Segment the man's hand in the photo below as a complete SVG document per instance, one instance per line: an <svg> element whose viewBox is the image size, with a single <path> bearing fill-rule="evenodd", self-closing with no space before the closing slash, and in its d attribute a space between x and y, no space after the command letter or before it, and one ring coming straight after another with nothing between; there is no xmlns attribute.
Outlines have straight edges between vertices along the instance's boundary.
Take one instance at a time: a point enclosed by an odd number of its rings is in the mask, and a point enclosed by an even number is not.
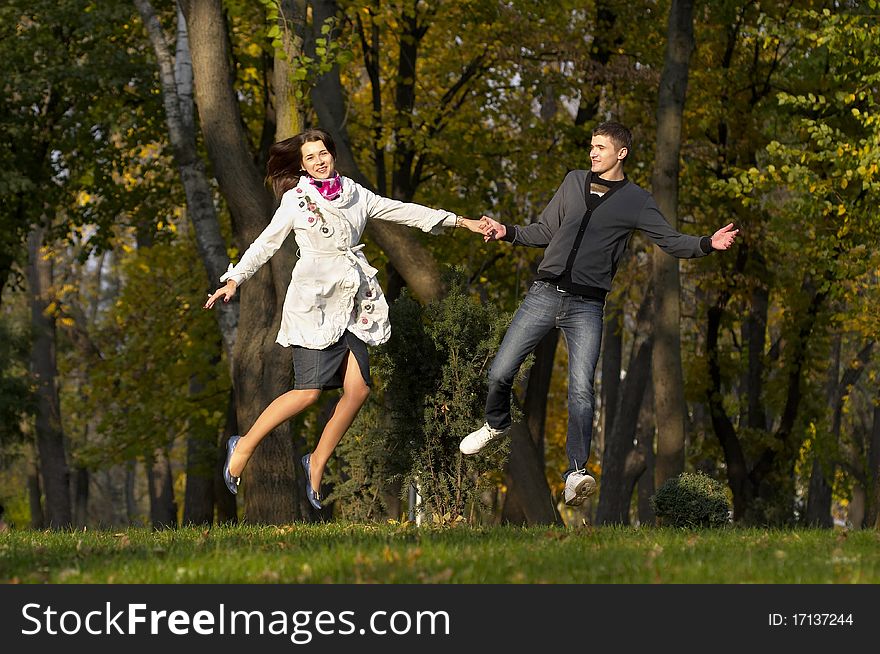
<svg viewBox="0 0 880 654"><path fill-rule="evenodd" d="M484 215L481 219L481 231L484 236L484 242L495 240L497 241L506 236L506 227L502 224L489 217Z"/></svg>
<svg viewBox="0 0 880 654"><path fill-rule="evenodd" d="M718 250L726 250L731 247L739 231L738 229L734 229L734 223L730 223L716 232L711 238L711 244L713 249Z"/></svg>

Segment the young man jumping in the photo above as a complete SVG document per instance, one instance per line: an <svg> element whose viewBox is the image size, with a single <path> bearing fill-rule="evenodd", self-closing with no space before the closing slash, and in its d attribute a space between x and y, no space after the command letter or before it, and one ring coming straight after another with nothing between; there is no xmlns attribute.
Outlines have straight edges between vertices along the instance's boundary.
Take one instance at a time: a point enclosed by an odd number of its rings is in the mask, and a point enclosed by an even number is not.
<svg viewBox="0 0 880 654"><path fill-rule="evenodd" d="M651 194L628 179L622 167L632 145L631 131L617 122L605 122L593 129L590 149L591 169L570 171L537 221L525 226L503 224L483 216L484 240L504 240L516 245L546 248L537 276L513 318L491 366L484 425L461 440L460 451L467 455L475 454L493 440L507 434L511 424L511 390L515 376L526 357L552 328L560 328L567 343L569 368L568 415L564 503L578 507L596 490L596 480L585 471L590 452L594 406L594 376L600 352L605 299L633 229L641 230L666 253L679 258L694 258L730 248L738 232L731 222L711 236L690 236L677 232L665 220Z"/></svg>

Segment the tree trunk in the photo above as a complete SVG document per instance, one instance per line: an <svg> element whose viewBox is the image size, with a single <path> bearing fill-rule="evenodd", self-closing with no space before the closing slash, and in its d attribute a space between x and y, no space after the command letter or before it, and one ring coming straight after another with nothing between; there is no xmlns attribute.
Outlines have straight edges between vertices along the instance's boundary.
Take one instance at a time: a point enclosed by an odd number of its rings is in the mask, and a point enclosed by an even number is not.
<svg viewBox="0 0 880 654"><path fill-rule="evenodd" d="M833 528L832 507L832 489L841 448L841 430L843 419L844 405L849 394L870 361L874 344L874 340L870 340L861 348L838 382L841 353L841 338L839 334L834 337L831 372L829 376L828 398L832 419L829 442L826 447L817 447L810 481L806 520L809 525L829 528ZM844 464L860 472L854 475L853 486L853 495L862 497L862 513L864 513L865 491L862 480L869 475L861 475L862 465L858 456L848 457L844 454ZM856 529L860 527L864 515L860 515L857 526L853 523ZM847 462L847 458L855 460ZM852 510L858 512L855 506Z"/></svg>
<svg viewBox="0 0 880 654"><path fill-rule="evenodd" d="M45 521L41 499L42 493L39 476L38 465L34 462L28 462L27 486L30 512L30 527L34 530L41 530L45 528Z"/></svg>
<svg viewBox="0 0 880 654"><path fill-rule="evenodd" d="M678 260L662 254L655 246L653 260L655 302L653 369L653 387L658 440L655 468L655 483L658 488L666 480L679 474L684 470L685 410L680 343L680 286ZM666 56L659 89L657 120L657 141L652 186L658 206L671 225L677 228L678 181L682 118L688 79L689 60L694 47L693 24L694 0L673 0L669 14Z"/></svg>
<svg viewBox="0 0 880 654"><path fill-rule="evenodd" d="M193 69L186 23L182 10L178 8L176 53L173 59L161 27L149 0L134 0L146 28L158 62L169 135L179 173L187 199L187 214L193 226L199 251L207 276L206 288L211 293L219 283L219 279L227 268L229 260L214 205L214 197L203 162L197 152L193 102ZM204 476L211 472L211 466L204 465L209 454L203 451L205 445L190 437L187 443L187 481L185 495L184 523L212 522L213 516L213 482ZM216 314L228 360L232 363L239 318L239 299L237 295L231 303L218 302ZM194 462L189 460L190 454L196 458Z"/></svg>
<svg viewBox="0 0 880 654"><path fill-rule="evenodd" d="M133 0L142 19L157 59L169 136L176 165L185 191L187 214L194 229L198 250L207 276L206 289L212 293L219 283L219 279L228 267L229 259L214 206L214 197L202 160L197 151L193 104L193 71L185 20L182 12L178 10L176 57L173 57L160 23L149 0ZM236 337L239 305L237 299L229 303L218 303L216 313L225 348L230 361Z"/></svg>
<svg viewBox="0 0 880 654"><path fill-rule="evenodd" d="M241 253L256 239L271 218L273 203L256 166L241 117L229 62L229 48L226 38L226 23L219 0L181 1L189 34L197 102L205 142L220 189L230 209L235 239ZM275 339L279 328L283 303L294 262L293 247L283 247L242 287L238 331L233 356L233 384L237 409L237 422L242 429L249 428L268 404L291 387L292 359L288 350L277 345ZM245 503L249 521L255 523L284 523L306 516L306 500L295 475L294 452L289 424L282 424L263 440L250 461L244 477L247 488Z"/></svg>
<svg viewBox="0 0 880 654"><path fill-rule="evenodd" d="M189 430L186 442L186 479L184 495L184 508L182 520L184 525L197 524L209 525L213 522L214 512L214 480L216 476L214 466L217 450L214 438L205 438L210 432L204 427L204 421L195 411L189 419ZM196 397L203 391L205 385L194 375L190 381L190 395ZM206 374L210 374L217 368L212 367Z"/></svg>
<svg viewBox="0 0 880 654"><path fill-rule="evenodd" d="M854 530L858 530L862 529L866 515L867 501L866 489L862 486L858 484L854 484L852 491L852 496L847 507L847 517L848 527Z"/></svg>
<svg viewBox="0 0 880 654"><path fill-rule="evenodd" d="M412 174L415 155L412 136L416 93L418 47L427 30L426 26L420 23L418 13L418 4L414 2L410 7L406 7L399 19L400 35L397 68L395 79L395 111L392 132L395 145L393 153L392 188L393 197L406 201L411 201L415 191Z"/></svg>
<svg viewBox="0 0 880 654"><path fill-rule="evenodd" d="M177 526L177 508L173 491L173 477L170 462L164 448L156 448L151 458L146 461L149 493L151 526L155 529L173 528Z"/></svg>
<svg viewBox="0 0 880 654"><path fill-rule="evenodd" d="M804 290L810 293L803 315L796 316L791 330L793 335L786 344L788 376L785 380L785 403L778 428L772 436L773 442L756 456L756 461L751 468L747 465L743 448L733 424L724 407L718 341L724 307L729 299L729 292L724 292L709 310L706 342L708 369L710 383L706 390L713 428L723 449L729 483L733 496L734 520L761 523L787 521L791 516L777 513L775 517L766 515L764 507L758 514L752 512L756 499L761 498L765 507L772 509L774 504L786 512L793 508L793 487L781 488L794 478L794 460L799 440L792 438L802 398L802 378L809 342L817 315L826 297L825 293L812 291L809 280L804 281Z"/></svg>
<svg viewBox="0 0 880 654"><path fill-rule="evenodd" d="M229 492L222 477L222 471L225 464L226 454L226 438L222 437L220 444L215 444L214 469L216 473L213 477L214 482L214 495L216 502L216 517L218 524L237 523L238 519L236 497ZM238 426L234 398L234 390L230 390L227 406L226 426L224 430L224 434L233 434L240 433Z"/></svg>
<svg viewBox="0 0 880 654"><path fill-rule="evenodd" d="M77 527L85 527L89 521L89 515L88 508L90 477L88 469L83 467L75 467L74 484L75 488L74 501L74 525Z"/></svg>
<svg viewBox="0 0 880 654"><path fill-rule="evenodd" d="M372 108L372 156L375 170L376 190L380 195L387 195L387 174L383 141L382 106L382 90L380 78L380 32L373 13L373 7L367 7L370 18L369 26L364 24L359 11L356 15L356 30L360 39L364 60L364 68L370 80Z"/></svg>
<svg viewBox="0 0 880 654"><path fill-rule="evenodd" d="M107 507L105 511L107 525L115 528L129 525L129 521L126 509L126 465L114 465L108 470L93 475L98 486L103 488L101 493L106 499Z"/></svg>
<svg viewBox="0 0 880 654"><path fill-rule="evenodd" d="M32 349L30 359L31 370L35 380L37 400L35 428L39 459L39 466L45 498L45 508L46 526L53 529L69 528L72 524L72 512L70 488L70 474L67 462L62 428L60 402L57 385L56 339L55 320L49 308L53 273L51 260L43 256L41 249L43 245L43 230L37 227L28 236L28 259L27 274L31 303Z"/></svg>
<svg viewBox="0 0 880 654"><path fill-rule="evenodd" d="M563 522L557 510L547 482L543 465L538 464L542 457L526 424L518 421L511 428L511 448L506 471L509 485L505 505L513 499L515 505L512 510L513 515L521 514L528 525L543 524L554 524L562 526Z"/></svg>
<svg viewBox="0 0 880 654"><path fill-rule="evenodd" d="M656 491L654 484L654 436L655 432L653 408L653 392L649 384L641 405L638 430L638 448L644 457L645 465L645 472L638 478L638 514L639 524L645 526L655 525L656 517L650 501Z"/></svg>
<svg viewBox="0 0 880 654"><path fill-rule="evenodd" d="M535 349L535 361L529 372L524 405L525 421L514 425L511 434L511 449L505 472L505 483L508 488L501 516L502 521L513 524L563 524L547 482L544 461L544 440L547 398L560 331L553 329L545 336Z"/></svg>
<svg viewBox="0 0 880 654"><path fill-rule="evenodd" d="M631 500L636 489L637 484L647 470L647 457L640 447L634 447L627 455L624 465L624 472L623 476L624 486L624 495ZM630 511L627 509L624 524L630 524Z"/></svg>
<svg viewBox="0 0 880 654"><path fill-rule="evenodd" d="M802 288L809 300L804 314L797 317L793 327L794 336L786 346L786 353L789 360L785 401L778 427L774 433L775 445L764 450L750 472L750 477L757 496L764 500L766 506L776 506L787 513L794 508L794 487L791 483L795 475L795 459L800 440L793 436L803 396L803 379L811 338L816 322L816 318L827 296L827 291L816 291L814 281L807 275ZM767 522L764 516L758 516L762 522ZM775 473L776 479L770 478Z"/></svg>
<svg viewBox="0 0 880 654"><path fill-rule="evenodd" d="M867 506L864 524L870 528L880 528L880 406L874 406L872 426L870 434L870 441L868 447L868 473Z"/></svg>
<svg viewBox="0 0 880 654"><path fill-rule="evenodd" d="M284 140L302 131L305 125L302 103L295 97L296 85L293 78L294 64L303 52L303 35L306 19L306 8L304 0L280 0L279 26L281 30L281 37L283 57L276 53L273 62L272 84L274 94L275 142Z"/></svg>
<svg viewBox="0 0 880 654"><path fill-rule="evenodd" d="M646 456L635 457L633 444L636 435L640 410L651 375L651 361L652 339L650 332L650 309L653 295L649 288L638 311L636 334L648 335L643 339L636 339L629 359L625 378L622 382L618 401L615 408L614 431L606 436L602 462L602 474L596 524L629 524L629 509L635 480L644 468Z"/></svg>
<svg viewBox="0 0 880 654"><path fill-rule="evenodd" d="M131 460L126 464L125 473L125 507L128 524L133 525L140 523L141 513L137 502L135 486L137 478L136 479L137 461Z"/></svg>
<svg viewBox="0 0 880 654"><path fill-rule="evenodd" d="M730 296L724 292L707 312L707 362L709 381L706 391L706 399L710 414L713 430L721 445L727 470L728 484L732 492L734 517L735 522L742 519L754 496L749 477L748 465L734 425L724 408L719 346L719 338L724 307Z"/></svg>
<svg viewBox="0 0 880 654"><path fill-rule="evenodd" d="M764 362L769 304L769 290L763 284L752 292L748 315L745 323L748 348L748 361L746 389L748 401L747 425L752 429L768 430L766 414L762 400L763 386ZM759 253L752 253L752 265L756 267L755 275L765 278L767 272L763 256Z"/></svg>
<svg viewBox="0 0 880 654"><path fill-rule="evenodd" d="M603 452L606 437L613 432L614 420L616 413L621 382L623 335L624 328L622 318L621 302L617 297L607 300L605 310L606 314L602 344L601 391L603 415L603 425L597 450Z"/></svg>
<svg viewBox="0 0 880 654"><path fill-rule="evenodd" d="M831 513L832 485L835 467L833 449L835 449L839 435L840 417L836 410L841 352L841 335L837 334L832 337L832 348L827 376L826 393L827 406L832 414L832 423L830 432L824 440L819 433L813 443L813 460L809 482L805 521L808 526L827 528L833 528L833 521Z"/></svg>

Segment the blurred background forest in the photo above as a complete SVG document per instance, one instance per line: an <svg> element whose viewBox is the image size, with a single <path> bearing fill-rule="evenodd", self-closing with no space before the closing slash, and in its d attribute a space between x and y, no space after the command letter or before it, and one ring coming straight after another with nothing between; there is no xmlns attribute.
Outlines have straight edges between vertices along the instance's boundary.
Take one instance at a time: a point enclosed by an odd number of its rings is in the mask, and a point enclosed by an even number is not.
<svg viewBox="0 0 880 654"><path fill-rule="evenodd" d="M685 471L702 471L727 487L736 524L879 527L880 409L878 403L880 272L880 12L875 1L617 0L132 0L5 0L0 7L0 136L0 500L15 528L51 528L343 519L532 524L654 524L649 499L663 482ZM313 446L336 395L272 433L249 462L237 499L224 489L220 475L227 437L246 430L262 409L291 383L291 353L275 344L283 296L296 255L293 239L222 309L202 310L206 294L269 221L274 203L263 181L268 146L308 126L322 126L337 139L340 171L386 196L520 225L534 220L569 170L589 167L590 129L609 118L630 126L636 139L625 172L653 193L670 222L686 233L703 236L732 221L742 230L733 250L692 261L671 260L636 232L608 299L590 469L601 489L591 502L575 510L558 503L564 460L567 373L564 341L553 333L539 345L516 389L513 436L486 455L462 461L457 442L482 422L486 370L506 323L527 288L542 251L484 242L463 230L434 237L373 220L363 242L393 305L393 340L372 352L376 391L329 464L324 515L313 514L306 501L297 457Z"/></svg>

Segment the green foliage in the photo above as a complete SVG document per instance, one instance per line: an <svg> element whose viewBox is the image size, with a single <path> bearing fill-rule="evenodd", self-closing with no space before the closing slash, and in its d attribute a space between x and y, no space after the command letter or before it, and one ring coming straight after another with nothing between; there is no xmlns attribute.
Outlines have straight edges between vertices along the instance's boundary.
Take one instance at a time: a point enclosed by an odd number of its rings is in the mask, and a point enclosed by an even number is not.
<svg viewBox="0 0 880 654"><path fill-rule="evenodd" d="M499 343L508 318L492 307L481 304L467 290L463 273L457 269L446 276L449 291L445 298L424 309L405 292L391 307L392 338L376 352L372 366L380 382L371 407L364 411L337 450L346 467L332 497L343 500L343 515L375 518L382 510L383 495L393 486L405 497L411 484L418 488L421 498L420 510L430 518L451 520L466 513L469 506L476 510L481 490L494 483L490 472L502 469L508 446L505 442L480 457L463 458L458 450L458 441L482 423L488 364Z"/></svg>
<svg viewBox="0 0 880 654"><path fill-rule="evenodd" d="M88 333L92 348L63 348L60 364L63 373L77 380L66 389L64 410L74 433L90 433L88 443L78 443L76 458L90 467L102 467L140 457L150 457L156 448L167 448L183 436L194 436L216 442L220 427L225 423L230 380L222 363L219 329L212 314L201 309L206 284L201 270L193 274L192 262L198 260L193 240L181 237L173 243L136 250L123 245L122 252L110 275L121 281L121 289L91 288L88 293L60 298L61 312L84 313L77 305L91 302L98 306L94 322L78 326ZM88 371L84 376L74 377L74 371ZM89 293L98 293L98 298L89 300Z"/></svg>
<svg viewBox="0 0 880 654"><path fill-rule="evenodd" d="M727 525L729 521L729 504L724 486L719 482L704 474L684 472L677 477L667 480L651 498L651 504L661 524L676 527L719 527Z"/></svg>
<svg viewBox="0 0 880 654"><path fill-rule="evenodd" d="M353 42L350 34L340 34L338 27L339 21L338 17L328 17L319 28L312 26L315 33L320 35L314 38L313 57L303 51L297 55L293 63L293 80L295 84L295 94L298 100L307 96L309 88L314 85L319 78L332 70L335 66L348 64L353 58L352 50ZM280 34L274 36L273 46L280 47Z"/></svg>
<svg viewBox="0 0 880 654"><path fill-rule="evenodd" d="M698 12L682 139L680 227L689 234L709 233L732 219L743 229L735 251L683 263L682 347L695 440L687 456L716 463L724 456L705 406L708 389L717 393L747 462L774 461L748 514L758 521L784 522L791 517L816 453L834 460L865 439L874 407L867 401L844 411L841 443L821 443L827 423L825 338L842 331L856 343L880 333L880 253L877 83L880 67L876 2L746 3L720 0ZM0 107L0 286L21 266L24 238L32 224L50 218L57 237L69 238L84 256L115 246L120 227L136 226L160 248L134 265L126 253L100 277L105 288L87 331L103 356L95 360L79 340L60 344L65 427L76 451L85 432L96 463L148 451L154 443L191 427L182 417L195 408L200 420L217 421L219 394L187 399L186 375L216 372L216 335L188 322L169 304L200 301L204 288L189 299L182 287L201 278L177 267L198 257L177 249L171 226L184 200L167 146L153 55L130 3L96 3L90 0L9 0L0 7L0 58L5 62ZM348 110L345 121L360 170L377 183L384 163L384 193L476 217L484 212L510 223L527 223L538 214L568 169L586 167L589 131L599 118L616 118L632 126L637 141L626 169L632 180L650 187L656 82L664 57L667 3L593 4L564 0L440 0L430 3L367 3L342 0L336 22L306 26L316 49L293 73L305 98L318 75L338 64ZM455 443L478 423L486 372L471 330L469 309L398 304L392 341L373 358L379 385L339 450L346 462L333 482L339 513L369 521L394 512L417 467L429 478L431 511L450 516L479 494L455 484L491 481L471 460L454 469ZM225 7L241 114L254 144L265 144L272 127L269 65L283 39L278 0L226 0ZM423 239L439 261L457 261L470 276L485 304L508 310L518 301L540 250L491 244L461 232L451 239ZM23 366L3 364L0 385L0 430L15 430L23 407ZM645 286L647 245L620 269L616 286L630 307ZM710 380L705 326L708 306L720 311L719 381ZM415 72L399 75L401 44L418 44ZM785 440L777 432L793 396L794 425ZM863 376L858 393L876 398L877 374ZM178 351L170 334L194 334L204 351L182 337ZM844 468L851 481L865 477L858 461ZM170 26L173 2L156 6ZM447 338L446 329L459 330L463 350ZM814 315L806 310L818 293L825 302ZM374 64L380 88L373 88L366 66ZM155 431L156 416L163 416L168 433ZM0 353L0 361L22 360L10 350ZM412 106L400 101L412 81ZM766 294L767 313L759 311L759 295ZM150 283L162 279L158 300Z"/></svg>
<svg viewBox="0 0 880 654"><path fill-rule="evenodd" d="M36 407L36 401L32 387L32 381L28 371L28 353L30 345L28 335L11 324L7 317L3 316L0 319L0 445L5 446L23 439L22 424L27 418L32 415Z"/></svg>
<svg viewBox="0 0 880 654"><path fill-rule="evenodd" d="M584 84L594 16L579 3L517 0L501 4L476 0L445 0L414 5L346 3L348 24L358 34L352 50L357 58L341 72L351 110L346 123L360 168L385 193L413 193L414 201L475 217L484 213L511 223L529 223L546 204L568 170L587 166L588 125L572 125L572 113L581 94L592 100L597 90L592 81ZM478 239L462 238L450 243L442 239L426 239L424 244L442 260L456 260L481 281L482 290L494 299L501 294L506 309L522 295L519 281L540 251L518 247L498 257L494 246L487 251ZM404 39L418 39L412 107L401 105L400 45ZM379 86L364 82L367 63L375 68ZM398 179L400 188L392 188L392 178ZM406 17L414 15L415 27Z"/></svg>
<svg viewBox="0 0 880 654"><path fill-rule="evenodd" d="M738 518L762 524L788 524L797 510L795 498L805 496L813 460L803 460L811 424L829 424L827 340L830 334L858 332L868 339L878 332L877 293L878 241L877 216L878 143L875 94L878 75L878 24L875 16L865 16L865 2L832 7L812 0L799 0L787 4L712 2L695 26L699 47L692 62L683 137L682 216L691 217L704 234L731 220L742 230L734 252L683 265L694 271L692 282L709 303L695 303L696 322L682 328L689 401L701 405L711 390L729 419L746 462L755 468L742 499L751 505ZM717 352L720 379L713 383L708 373L703 332L709 306L720 313ZM724 456L709 420L704 421L707 443L688 453L717 461ZM831 443L815 450L835 450Z"/></svg>
<svg viewBox="0 0 880 654"><path fill-rule="evenodd" d="M22 528L26 528L31 523L31 514L27 491L25 487L18 487L14 495L4 493L0 498L5 509L3 515L3 519L11 529Z"/></svg>
<svg viewBox="0 0 880 654"><path fill-rule="evenodd" d="M150 193L148 188L131 185L132 176L162 175L163 170L145 167L133 174L128 167L164 130L159 94L151 92L155 72L147 59L148 45L130 26L136 10L131 3L97 3L86 0L11 0L0 7L0 54L5 70L0 101L0 285L6 282L8 259L20 261L21 245L31 225L49 222L54 231L49 240L68 238L89 241L88 250L99 251L108 247L114 223L136 224L156 215L156 206L167 200L167 193ZM61 214L61 221L51 220Z"/></svg>

